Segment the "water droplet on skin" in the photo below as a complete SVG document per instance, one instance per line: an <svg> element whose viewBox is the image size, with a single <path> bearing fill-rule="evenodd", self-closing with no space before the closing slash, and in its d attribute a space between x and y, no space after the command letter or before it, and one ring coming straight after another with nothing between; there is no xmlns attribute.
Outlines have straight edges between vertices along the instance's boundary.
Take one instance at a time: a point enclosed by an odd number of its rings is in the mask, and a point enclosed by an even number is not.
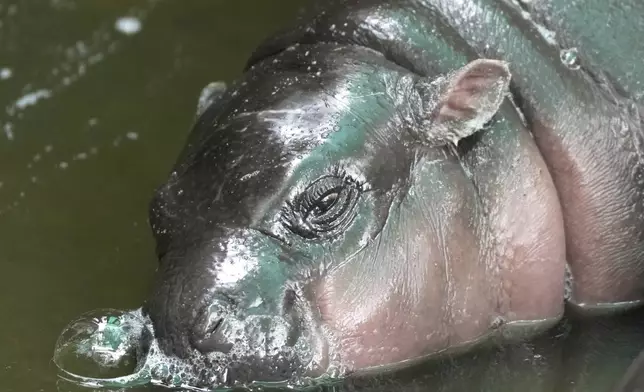
<svg viewBox="0 0 644 392"><path fill-rule="evenodd" d="M563 64L568 68L572 70L577 70L581 67L579 56L578 49L573 47L574 48L564 49L560 51L560 59Z"/></svg>

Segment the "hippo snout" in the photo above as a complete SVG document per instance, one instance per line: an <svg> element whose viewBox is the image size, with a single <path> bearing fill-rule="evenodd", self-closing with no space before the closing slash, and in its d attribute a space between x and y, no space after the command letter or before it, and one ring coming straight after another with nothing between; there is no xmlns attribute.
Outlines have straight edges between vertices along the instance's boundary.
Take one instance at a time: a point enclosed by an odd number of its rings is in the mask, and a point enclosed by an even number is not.
<svg viewBox="0 0 644 392"><path fill-rule="evenodd" d="M320 357L311 341L316 333L310 317L299 303L300 299L291 283L288 267L283 261L287 252L281 242L259 230L252 229L222 230L218 236L212 236L187 251L185 247L169 246L169 250L161 259L156 283L144 311L150 319L156 342L164 356L177 358L199 366L207 375L203 382L213 378L229 384L250 379L279 380L305 373L315 367L313 357ZM195 380L190 385L198 385L201 381ZM325 369L315 369L319 374Z"/></svg>

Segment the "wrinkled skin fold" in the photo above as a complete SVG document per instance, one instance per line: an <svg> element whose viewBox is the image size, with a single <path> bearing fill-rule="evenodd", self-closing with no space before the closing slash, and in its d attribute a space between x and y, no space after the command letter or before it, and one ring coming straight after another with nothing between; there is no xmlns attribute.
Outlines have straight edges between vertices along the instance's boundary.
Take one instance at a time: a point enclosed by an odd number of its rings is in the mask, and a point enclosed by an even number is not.
<svg viewBox="0 0 644 392"><path fill-rule="evenodd" d="M565 300L582 312L594 314L627 311L644 301L644 140L641 112L644 86L622 67L624 61L640 68L642 53L636 48L613 69L601 54L625 43L576 41L581 23L566 31L553 12L561 5L554 1L532 1L528 7L502 0L429 0L361 1L335 0L316 4L291 27L264 42L251 57L244 75L231 85L211 83L200 97L196 123L168 181L157 190L149 212L160 261L154 289L143 309L162 353L190 365L184 376L190 385L204 387L335 376L393 368L436 354L449 354L494 342L513 343L549 330L562 318ZM643 7L628 1L614 7L630 7L644 20Z"/></svg>

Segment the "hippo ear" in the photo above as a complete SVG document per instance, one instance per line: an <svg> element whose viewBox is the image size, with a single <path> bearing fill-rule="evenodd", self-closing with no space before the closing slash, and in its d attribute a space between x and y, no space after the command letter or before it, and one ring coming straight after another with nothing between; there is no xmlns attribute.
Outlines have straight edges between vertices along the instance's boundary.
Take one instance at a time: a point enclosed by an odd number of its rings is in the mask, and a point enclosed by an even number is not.
<svg viewBox="0 0 644 392"><path fill-rule="evenodd" d="M460 69L432 83L432 87L424 90L431 94L421 94L421 99L430 99L433 103L425 128L426 136L432 144L441 145L452 143L456 145L458 141L471 135L482 128L494 115L499 109L508 91L511 76L507 63L501 61L489 59L480 59L471 62Z"/></svg>
<svg viewBox="0 0 644 392"><path fill-rule="evenodd" d="M195 118L199 118L205 110L222 97L226 91L227 87L225 82L221 81L215 81L217 82L212 82L203 88L198 99L197 109Z"/></svg>

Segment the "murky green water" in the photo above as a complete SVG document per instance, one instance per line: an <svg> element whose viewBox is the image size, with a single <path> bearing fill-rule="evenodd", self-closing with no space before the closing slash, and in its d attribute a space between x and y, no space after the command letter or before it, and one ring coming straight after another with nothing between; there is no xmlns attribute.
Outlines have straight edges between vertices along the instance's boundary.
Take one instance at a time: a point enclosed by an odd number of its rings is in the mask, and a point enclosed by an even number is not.
<svg viewBox="0 0 644 392"><path fill-rule="evenodd" d="M55 372L51 359L53 346L64 325L81 313L98 307L131 308L141 304L156 266L153 243L147 224L147 204L153 190L165 178L189 131L199 90L212 79L230 80L238 75L250 52L267 34L292 16L299 1L280 1L280 6L261 0L160 1L92 0L0 0L0 109L0 161L0 391L55 391ZM128 35L114 27L117 19L131 15L141 20L140 32Z"/></svg>
<svg viewBox="0 0 644 392"><path fill-rule="evenodd" d="M0 192L0 391L56 391L55 369L51 361L54 343L64 326L83 312L104 307L128 309L140 306L148 288L156 265L153 242L147 224L147 204L153 190L165 178L188 133L200 89L209 81L237 77L250 52L266 35L292 18L300 1L232 0L118 0L0 0L0 109ZM549 391L557 385L564 390L589 390L589 384L601 389L612 382L644 343L643 327L630 319L619 325L628 325L622 333L602 322L588 328L590 339L582 332L566 340L566 355L555 331L539 345L522 347L513 354L490 356L482 355L447 371L433 371L432 376L416 380L423 371L417 369L405 376L410 390L427 390L429 382L458 385L455 390L512 390ZM478 383L487 380L489 385L481 388Z"/></svg>

